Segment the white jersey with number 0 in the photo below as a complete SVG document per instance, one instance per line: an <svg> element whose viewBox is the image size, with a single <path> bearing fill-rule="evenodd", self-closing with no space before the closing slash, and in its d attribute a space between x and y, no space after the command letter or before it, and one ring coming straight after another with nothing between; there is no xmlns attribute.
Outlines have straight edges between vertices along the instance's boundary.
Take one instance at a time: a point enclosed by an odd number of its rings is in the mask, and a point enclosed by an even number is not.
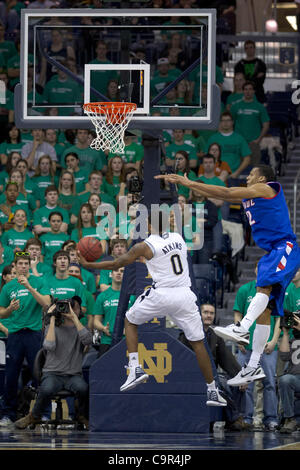
<svg viewBox="0 0 300 470"><path fill-rule="evenodd" d="M161 235L151 235L143 241L151 248L154 257L150 260L146 260L146 264L149 272L155 284L155 287L191 287L191 281L189 273L189 268L187 260L187 246L183 238L177 233L166 232Z"/></svg>

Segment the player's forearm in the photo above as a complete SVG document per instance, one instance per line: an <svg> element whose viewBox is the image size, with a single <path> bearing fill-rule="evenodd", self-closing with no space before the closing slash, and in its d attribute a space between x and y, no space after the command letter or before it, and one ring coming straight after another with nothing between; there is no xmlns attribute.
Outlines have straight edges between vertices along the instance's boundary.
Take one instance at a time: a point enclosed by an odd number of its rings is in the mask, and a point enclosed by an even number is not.
<svg viewBox="0 0 300 470"><path fill-rule="evenodd" d="M230 199L230 194L229 196L228 188L219 186L212 185L202 184L198 182L190 182L190 184L186 186L188 187L197 193L208 198L214 198L224 200Z"/></svg>

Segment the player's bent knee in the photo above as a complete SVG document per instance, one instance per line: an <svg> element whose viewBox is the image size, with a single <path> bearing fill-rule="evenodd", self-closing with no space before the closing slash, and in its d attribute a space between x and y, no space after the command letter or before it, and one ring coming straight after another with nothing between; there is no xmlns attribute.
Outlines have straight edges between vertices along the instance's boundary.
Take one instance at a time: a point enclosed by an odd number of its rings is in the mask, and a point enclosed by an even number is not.
<svg viewBox="0 0 300 470"><path fill-rule="evenodd" d="M257 292L259 293L263 293L268 296L270 296L270 295L272 291L272 285L268 286L264 286L264 287L257 286Z"/></svg>

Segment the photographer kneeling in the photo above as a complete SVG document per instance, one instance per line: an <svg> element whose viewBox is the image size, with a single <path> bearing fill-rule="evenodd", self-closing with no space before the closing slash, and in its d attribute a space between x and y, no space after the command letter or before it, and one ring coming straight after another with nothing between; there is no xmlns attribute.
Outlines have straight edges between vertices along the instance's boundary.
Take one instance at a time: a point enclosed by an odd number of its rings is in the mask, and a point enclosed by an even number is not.
<svg viewBox="0 0 300 470"><path fill-rule="evenodd" d="M85 381L82 375L82 364L84 348L92 344L92 333L82 325L79 319L81 312L81 299L75 295L73 298L67 301L58 301L53 303L49 308L45 318L46 325L43 347L46 352L46 356L45 363L42 370L42 376L35 404L31 412L23 418L15 422L16 428L23 429L30 425L39 422L44 411L47 407L52 396L63 389L73 392L78 400L78 422L85 425L88 430L88 385Z"/></svg>
<svg viewBox="0 0 300 470"><path fill-rule="evenodd" d="M282 376L279 377L279 392L282 404L283 411L284 423L280 430L281 433L291 433L297 430L297 423L294 410L295 406L295 393L300 393L300 363L299 359L300 345L300 323L299 312L294 313L285 311L285 314L283 318L282 316L281 327L283 331L283 336L279 348L279 353L281 360L288 363L287 368ZM292 330L292 335L289 334Z"/></svg>

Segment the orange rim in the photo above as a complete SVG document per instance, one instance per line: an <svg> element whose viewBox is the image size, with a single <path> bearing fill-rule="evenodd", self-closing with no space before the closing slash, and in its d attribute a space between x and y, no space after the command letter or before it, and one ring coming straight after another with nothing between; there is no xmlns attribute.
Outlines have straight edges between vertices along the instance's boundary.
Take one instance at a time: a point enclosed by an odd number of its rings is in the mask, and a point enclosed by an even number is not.
<svg viewBox="0 0 300 470"><path fill-rule="evenodd" d="M137 106L135 103L121 102L95 102L91 103L87 103L83 105L84 110L98 114L104 114L108 116L114 116L118 111L124 114L128 114L128 113L136 110Z"/></svg>

